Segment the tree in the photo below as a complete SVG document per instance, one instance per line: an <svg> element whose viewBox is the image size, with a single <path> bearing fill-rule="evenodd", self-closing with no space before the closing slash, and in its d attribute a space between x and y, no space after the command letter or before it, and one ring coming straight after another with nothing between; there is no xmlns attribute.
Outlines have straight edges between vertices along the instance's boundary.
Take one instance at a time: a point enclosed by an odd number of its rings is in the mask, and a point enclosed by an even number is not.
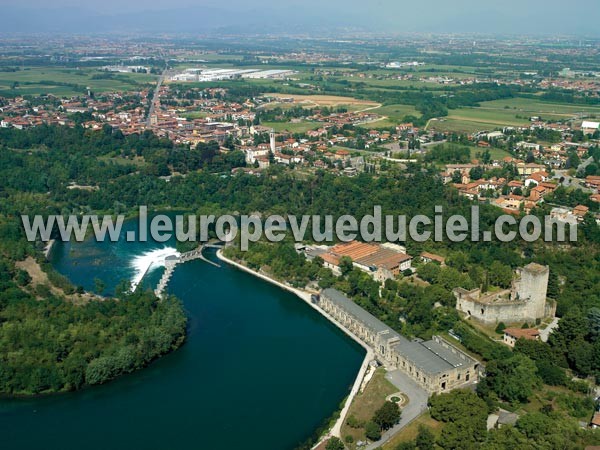
<svg viewBox="0 0 600 450"><path fill-rule="evenodd" d="M478 167L473 167L470 171L470 176L471 180L478 180L482 178L483 178L484 171L483 170L480 166L476 166Z"/></svg>
<svg viewBox="0 0 600 450"><path fill-rule="evenodd" d="M24 270L20 269L16 271L15 280L19 286L26 286L31 282L31 278L28 272Z"/></svg>
<svg viewBox="0 0 600 450"><path fill-rule="evenodd" d="M446 262L448 266L450 266L456 269L461 272L467 271L468 264L468 260L467 255L463 252L457 252L452 254L448 257Z"/></svg>
<svg viewBox="0 0 600 450"><path fill-rule="evenodd" d="M513 275L512 271L510 267L495 260L491 265L489 271L489 280L492 285L498 286L504 288L508 288L511 286Z"/></svg>
<svg viewBox="0 0 600 450"><path fill-rule="evenodd" d="M441 272L440 266L435 263L431 262L426 264L419 268L417 272L420 278L426 281L431 282L436 282Z"/></svg>
<svg viewBox="0 0 600 450"><path fill-rule="evenodd" d="M478 387L484 392L486 387L493 391L501 399L512 403L517 402L525 403L533 393L534 388L538 387L541 381L537 375L537 369L533 361L525 356L518 354L510 358L503 360L494 360L489 362L486 368L487 375Z"/></svg>
<svg viewBox="0 0 600 450"><path fill-rule="evenodd" d="M464 419L475 420L483 423L478 424L485 426L485 420L487 417L487 406L484 401L477 396L474 392L463 389L458 389L449 393L439 394L435 394L429 399L429 403L431 415L434 419L444 422L449 422L458 421Z"/></svg>
<svg viewBox="0 0 600 450"><path fill-rule="evenodd" d="M520 339L515 343L514 352L528 357L534 361L545 361L552 362L555 358L551 347L547 343L537 340L532 340Z"/></svg>
<svg viewBox="0 0 600 450"><path fill-rule="evenodd" d="M339 266L342 276L345 276L349 274L352 270L354 266L351 258L347 256L342 256L339 261Z"/></svg>
<svg viewBox="0 0 600 450"><path fill-rule="evenodd" d="M475 449L486 437L486 422L488 411L486 403L473 392L468 390L455 390L447 394L433 395L429 401L431 416L435 419L446 423L442 431L441 443L445 449Z"/></svg>
<svg viewBox="0 0 600 450"><path fill-rule="evenodd" d="M440 441L443 444L443 448L449 450L474 450L481 447L477 444L485 438L485 429L481 429L475 430L472 423L465 421L454 421L446 424L442 431Z"/></svg>
<svg viewBox="0 0 600 450"><path fill-rule="evenodd" d="M462 180L462 175L460 171L458 170L457 170L452 173L452 182L456 184L460 184Z"/></svg>
<svg viewBox="0 0 600 450"><path fill-rule="evenodd" d="M571 152L569 155L565 165L566 170L567 169L577 169L578 167L581 163L581 161L579 157L576 152Z"/></svg>
<svg viewBox="0 0 600 450"><path fill-rule="evenodd" d="M535 157L532 151L529 151L526 156L525 162L528 163L534 163L535 161Z"/></svg>
<svg viewBox="0 0 600 450"><path fill-rule="evenodd" d="M557 299L560 292L560 283L557 275L554 270L550 270L547 291L547 296L553 299Z"/></svg>
<svg viewBox="0 0 600 450"><path fill-rule="evenodd" d="M499 322L495 330L495 332L499 334L503 334L505 329L506 329L506 325L503 322Z"/></svg>
<svg viewBox="0 0 600 450"><path fill-rule="evenodd" d="M387 430L392 427L399 422L401 416L401 412L396 402L386 401L382 407L377 410L374 414L373 418L373 422L379 425L382 430Z"/></svg>
<svg viewBox="0 0 600 450"><path fill-rule="evenodd" d="M418 434L416 438L416 445L419 450L434 450L435 446L435 437L430 429L422 425L419 426Z"/></svg>
<svg viewBox="0 0 600 450"><path fill-rule="evenodd" d="M587 165L585 169L584 175L587 177L588 176L593 176L597 175L600 171L598 164L594 163L590 163L592 164Z"/></svg>
<svg viewBox="0 0 600 450"><path fill-rule="evenodd" d="M326 450L343 450L346 448L345 447L343 443L340 439L336 437L331 437L333 438L330 438L326 445Z"/></svg>
<svg viewBox="0 0 600 450"><path fill-rule="evenodd" d="M106 285L103 280L99 279L100 278L95 278L94 281L94 289L96 293L101 295L105 289L106 287Z"/></svg>
<svg viewBox="0 0 600 450"><path fill-rule="evenodd" d="M201 142L197 145L196 149L200 151L200 159L201 163L210 163L217 154L219 150L219 145L216 141L212 141L208 143Z"/></svg>
<svg viewBox="0 0 600 450"><path fill-rule="evenodd" d="M592 340L597 340L600 336L600 308L594 307L589 310L587 315L590 327L590 333Z"/></svg>
<svg viewBox="0 0 600 450"><path fill-rule="evenodd" d="M549 385L556 386L563 386L567 384L568 380L564 370L556 365L549 361L540 360L536 362L536 365L538 370L538 374L544 383Z"/></svg>
<svg viewBox="0 0 600 450"><path fill-rule="evenodd" d="M372 441L378 441L381 437L381 429L379 425L371 421L365 425L365 434L368 439Z"/></svg>

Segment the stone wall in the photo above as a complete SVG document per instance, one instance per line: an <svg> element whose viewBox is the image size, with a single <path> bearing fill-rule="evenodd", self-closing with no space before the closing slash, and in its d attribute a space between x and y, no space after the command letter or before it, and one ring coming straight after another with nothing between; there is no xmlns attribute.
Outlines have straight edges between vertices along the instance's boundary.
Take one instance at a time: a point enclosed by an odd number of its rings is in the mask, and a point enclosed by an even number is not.
<svg viewBox="0 0 600 450"><path fill-rule="evenodd" d="M512 289L493 294L482 295L479 289L469 291L459 288L453 291L457 301L457 308L468 316L488 324L533 322L548 317L553 317L556 310L556 304L546 298L549 273L549 267L536 264L531 264L517 271L518 277L513 283Z"/></svg>

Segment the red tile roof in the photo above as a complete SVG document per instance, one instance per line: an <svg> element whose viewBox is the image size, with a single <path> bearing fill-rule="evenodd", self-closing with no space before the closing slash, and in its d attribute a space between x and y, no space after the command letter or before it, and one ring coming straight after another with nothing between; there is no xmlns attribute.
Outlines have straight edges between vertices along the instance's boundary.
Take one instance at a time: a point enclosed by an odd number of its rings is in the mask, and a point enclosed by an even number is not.
<svg viewBox="0 0 600 450"><path fill-rule="evenodd" d="M529 340L536 340L540 334L538 329L528 329L510 328L504 329L504 333L517 339L523 338Z"/></svg>

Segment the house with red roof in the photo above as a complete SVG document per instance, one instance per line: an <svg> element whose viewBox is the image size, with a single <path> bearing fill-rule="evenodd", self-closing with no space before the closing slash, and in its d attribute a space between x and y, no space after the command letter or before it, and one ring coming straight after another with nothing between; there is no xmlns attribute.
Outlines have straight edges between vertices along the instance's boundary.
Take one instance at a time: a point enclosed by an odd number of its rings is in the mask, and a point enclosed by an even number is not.
<svg viewBox="0 0 600 450"><path fill-rule="evenodd" d="M534 340L540 340L540 334L539 330L529 328L525 329L513 328L505 328L504 333L503 342L510 347L514 347L516 343L519 339Z"/></svg>

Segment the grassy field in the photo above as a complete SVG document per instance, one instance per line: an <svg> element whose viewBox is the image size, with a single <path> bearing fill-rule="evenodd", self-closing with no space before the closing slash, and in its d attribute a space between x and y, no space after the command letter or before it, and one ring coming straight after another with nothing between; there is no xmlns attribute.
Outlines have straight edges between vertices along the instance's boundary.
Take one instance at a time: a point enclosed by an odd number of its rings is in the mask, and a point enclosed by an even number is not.
<svg viewBox="0 0 600 450"><path fill-rule="evenodd" d="M433 83L420 81L418 78L427 75L421 74L414 74L415 78L412 80L384 79L383 80L371 78L360 78L356 77L350 78L342 78L355 83L363 83L369 87L367 88L374 89L389 90L389 88L396 86L402 87L429 88L433 90L442 86ZM439 76L442 74L431 74L431 76Z"/></svg>
<svg viewBox="0 0 600 450"><path fill-rule="evenodd" d="M94 79L94 76L103 76L107 73L93 69L57 68L52 67L32 68L25 67L24 69L14 72L0 72L0 92L9 95L27 95L52 94L60 96L74 95L83 93L88 86L95 92L140 90L144 85L154 82L158 78L154 75L129 73L113 73L111 79Z"/></svg>
<svg viewBox="0 0 600 450"><path fill-rule="evenodd" d="M428 129L444 132L472 133L483 130L488 129L485 124L474 122L452 119L446 117L439 120L431 120L429 124Z"/></svg>
<svg viewBox="0 0 600 450"><path fill-rule="evenodd" d="M188 120L199 119L203 119L210 115L209 113L200 111L192 111L181 114L181 116L188 119Z"/></svg>
<svg viewBox="0 0 600 450"><path fill-rule="evenodd" d="M133 165L141 168L147 165L142 157L126 158L119 156L112 157L108 156L102 156L97 159L103 161L109 164L126 165Z"/></svg>
<svg viewBox="0 0 600 450"><path fill-rule="evenodd" d="M420 118L421 114L411 105L396 104L394 105L390 105L384 106L371 110L371 112L384 116L388 117L392 121L399 123L401 123L405 115L412 115Z"/></svg>
<svg viewBox="0 0 600 450"><path fill-rule="evenodd" d="M488 149L493 160L500 160L506 157L511 155L510 153L504 150L490 147ZM487 149L476 147L471 147L471 158L476 159L478 154L482 153Z"/></svg>
<svg viewBox="0 0 600 450"><path fill-rule="evenodd" d="M432 419L428 412L427 412L416 419L398 433L387 443L383 445L383 450L395 450L399 444L406 442L414 441L418 434L420 426L426 426L432 431L437 439L441 431L442 423Z"/></svg>
<svg viewBox="0 0 600 450"><path fill-rule="evenodd" d="M271 109L279 108L285 111L294 108L301 107L304 109L310 109L318 107L315 104L307 102L297 103L283 103L275 101L264 105L260 107L260 109L267 110L273 110ZM360 111L365 109L365 105L356 103L351 104L341 104L333 106L328 106L331 108L339 108L343 107L349 112L353 112ZM372 106L376 107L377 103ZM371 107L367 106L369 108Z"/></svg>
<svg viewBox="0 0 600 450"><path fill-rule="evenodd" d="M491 130L508 126L523 126L529 123L528 117L539 116L544 119L561 120L573 118L580 115L600 117L600 106L576 105L561 103L552 103L534 99L520 98L509 99L498 100L481 103L480 107L472 108L461 108L454 110L450 110L448 116L430 123L430 128L443 131L465 132L469 133L478 131Z"/></svg>
<svg viewBox="0 0 600 450"><path fill-rule="evenodd" d="M380 408L385 402L386 397L398 391L385 377L386 371L379 367L363 392L358 394L354 399L346 417L354 416L359 421L365 423L371 420L376 410ZM360 428L351 428L346 423L342 425L341 433L344 438L349 435L353 437L354 442L365 439L364 429ZM349 448L355 448L351 444Z"/></svg>
<svg viewBox="0 0 600 450"><path fill-rule="evenodd" d="M531 116L540 116L544 118L554 118L561 119L569 118L576 114L596 115L600 116L600 106L584 105L575 105L563 103L552 103L539 100L524 98L516 98L512 99L498 100L481 103L479 110L496 110L512 111L516 114Z"/></svg>
<svg viewBox="0 0 600 450"><path fill-rule="evenodd" d="M509 126L515 127L527 125L530 122L526 119L518 119L515 111L502 109L494 110L486 110L479 108L460 108L455 110L450 110L448 116L438 120L430 122L429 128L441 131L446 131L465 132L470 133L478 131L488 131Z"/></svg>
<svg viewBox="0 0 600 450"><path fill-rule="evenodd" d="M300 95L292 94L270 93L265 94L265 96L272 97L279 97L288 98L290 97L294 99L294 103L312 106L339 107L337 106L359 106L365 108L377 107L379 104L375 102L367 100L363 100L350 97L335 96L329 95Z"/></svg>
<svg viewBox="0 0 600 450"><path fill-rule="evenodd" d="M490 152L490 155L493 160L500 160L512 154L504 150L496 148L491 147L486 149L473 146L459 145L459 147L465 148L465 147L469 148L470 152L470 159L479 159L481 154L487 150ZM433 148L440 146L446 147L454 144L438 144L433 146ZM438 163L442 166L446 165L438 162Z"/></svg>

